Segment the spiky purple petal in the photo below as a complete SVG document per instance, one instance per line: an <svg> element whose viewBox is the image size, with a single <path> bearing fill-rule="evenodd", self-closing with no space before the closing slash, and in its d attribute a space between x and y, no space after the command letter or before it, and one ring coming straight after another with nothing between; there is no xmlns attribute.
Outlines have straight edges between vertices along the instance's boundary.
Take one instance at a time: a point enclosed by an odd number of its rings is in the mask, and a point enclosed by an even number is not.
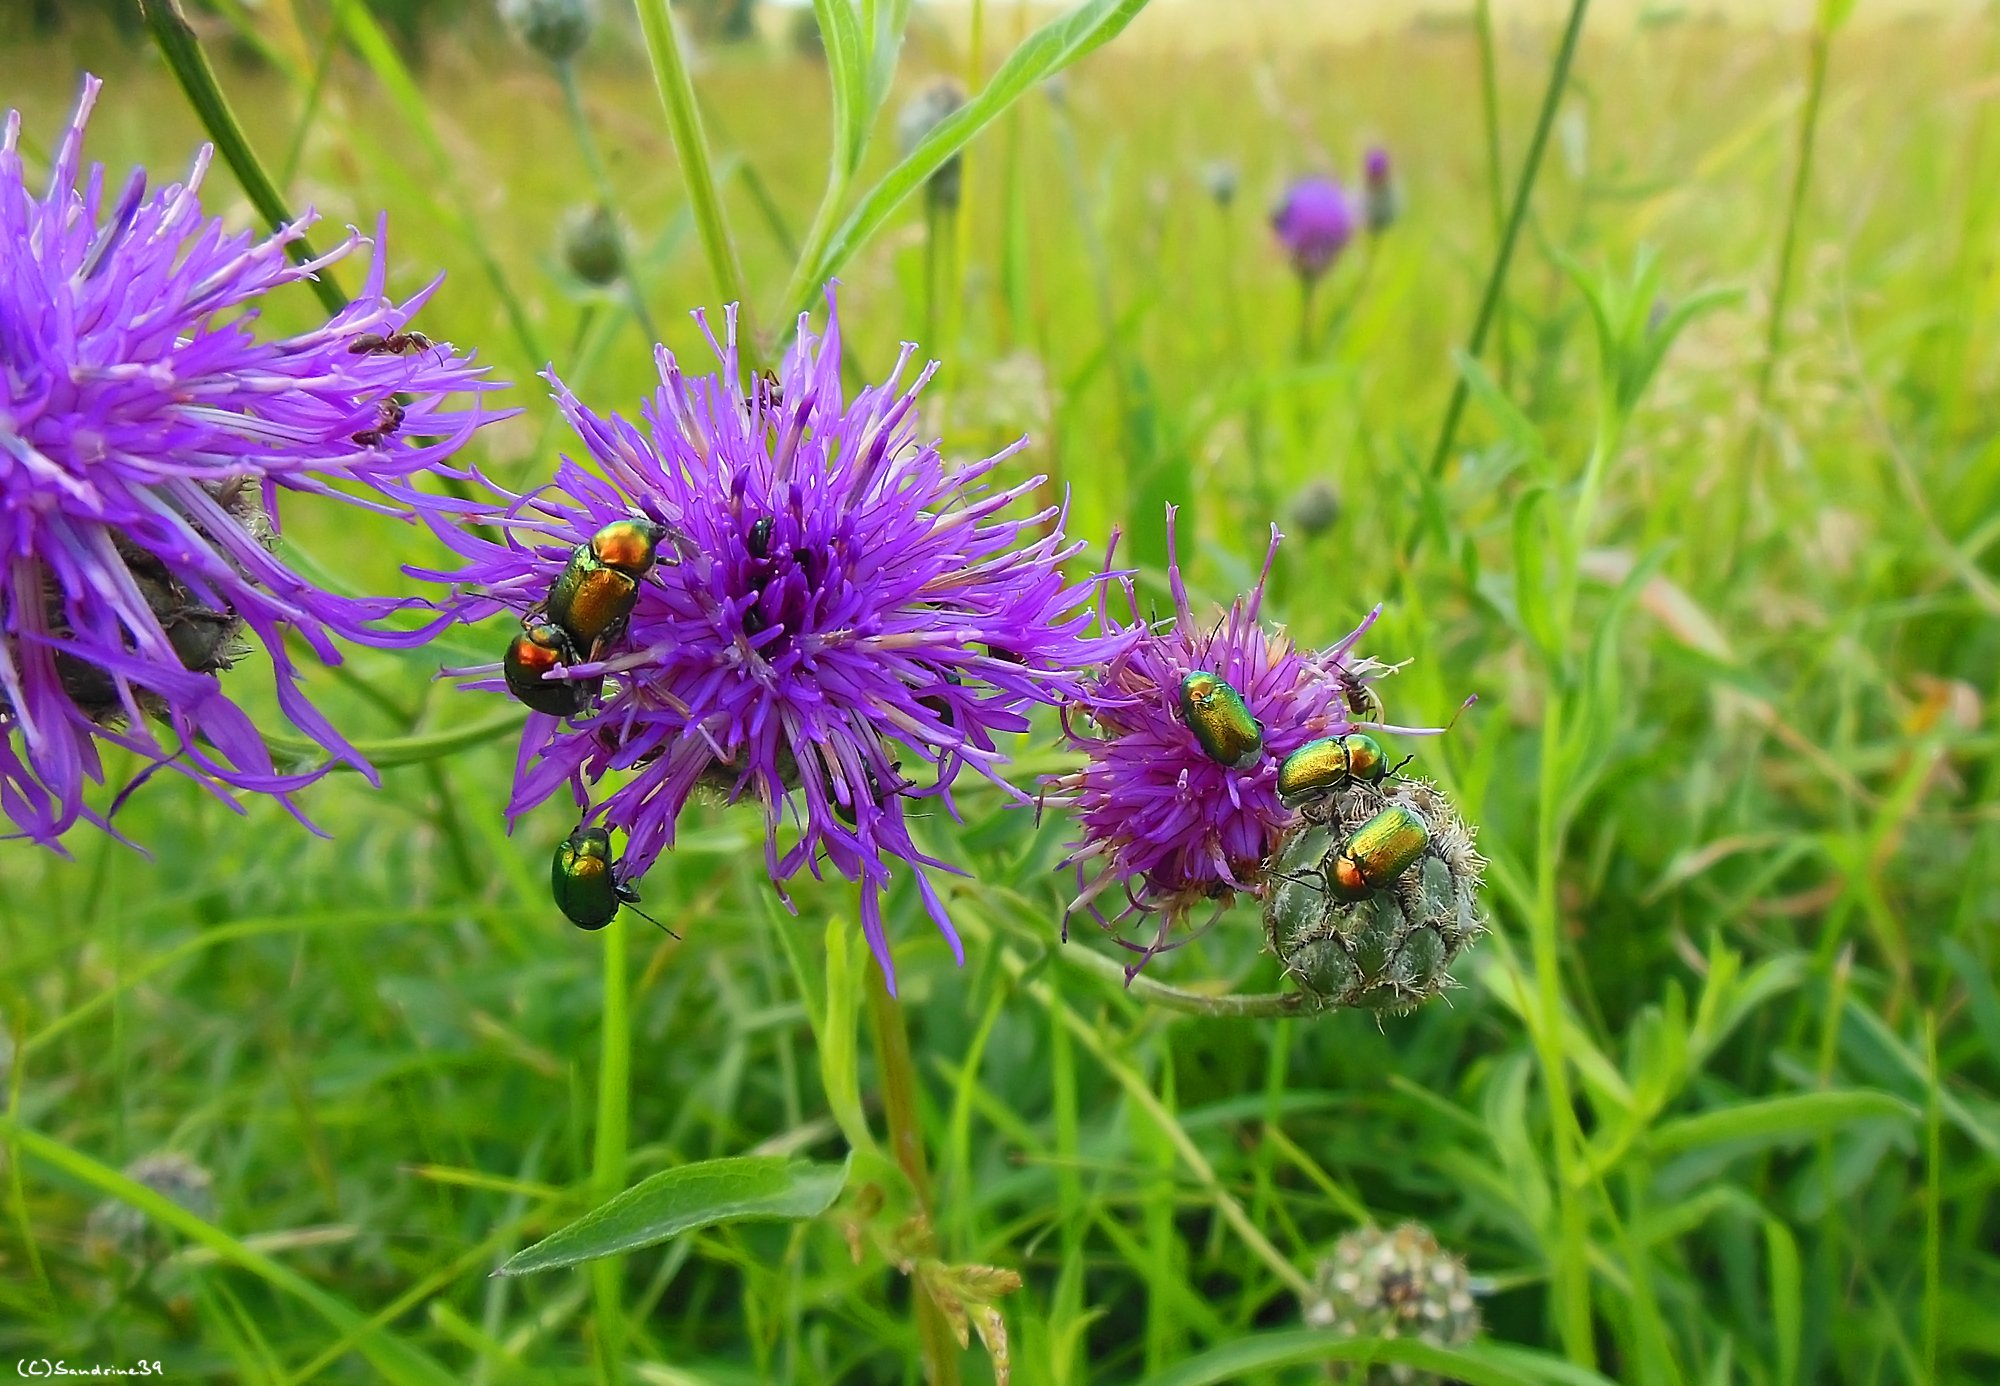
<svg viewBox="0 0 2000 1386"><path fill-rule="evenodd" d="M179 770L211 788L288 795L324 772L280 773L252 721L224 694L218 677L250 637L271 653L279 703L290 721L336 760L368 772L365 760L306 700L283 642L292 633L329 663L340 659L336 640L407 646L423 636L379 625L407 602L329 594L299 575L274 551L282 491L302 491L368 504L339 487L376 488L439 465L485 420L477 396L494 385L448 348L379 355L350 350L358 336L398 333L436 285L398 306L384 296L381 230L363 293L322 327L290 338L257 337L257 301L367 244L357 232L307 266L288 261L311 216L262 238L203 217L198 196L212 153L201 151L187 180L150 194L139 169L109 198L103 166L82 167L83 130L101 84L91 77L57 151L45 194L30 192L20 148L20 113L9 111L0 141L0 812L24 835L51 846L80 817L103 823L84 806L85 783L105 779L101 742ZM443 397L460 392L472 404L447 408ZM377 438L392 411L400 426Z"/></svg>

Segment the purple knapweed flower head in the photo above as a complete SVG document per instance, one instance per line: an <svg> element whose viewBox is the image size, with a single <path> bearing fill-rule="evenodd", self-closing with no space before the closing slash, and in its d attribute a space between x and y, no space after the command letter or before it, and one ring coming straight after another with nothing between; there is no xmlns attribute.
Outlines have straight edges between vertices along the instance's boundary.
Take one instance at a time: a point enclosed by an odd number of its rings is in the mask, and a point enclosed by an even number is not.
<svg viewBox="0 0 2000 1386"><path fill-rule="evenodd" d="M1018 443L987 459L955 465L917 437L916 402L936 363L904 383L915 349L907 343L885 382L845 397L838 326L830 294L827 331L816 338L804 317L776 374L743 380L732 307L720 342L697 312L721 371L691 376L664 346L656 356L663 386L641 410L641 424L589 410L554 376L555 397L601 475L565 458L550 486L478 516L434 501L432 519L466 566L435 577L455 584L447 608L464 621L537 607L578 546L608 522L641 515L664 529L659 563L641 580L626 628L552 677L604 687L566 723L539 711L528 718L509 813L517 816L568 787L588 821L627 834L620 879L633 881L673 844L680 813L701 789L763 806L768 873L776 884L826 863L859 886L862 927L887 976L894 974L879 901L898 861L909 869L933 919L963 960L946 908L926 872L949 869L912 840L910 821L931 803L952 812L952 782L965 766L1004 786L999 737L1028 729L1027 711L1079 696L1083 670L1120 646L1092 633L1094 580L1071 584L1060 567L1084 547L1064 538L1062 508L1018 513L1043 478L999 479ZM617 786L593 804L593 788L615 771ZM495 541L467 526L475 518L499 531Z"/></svg>
<svg viewBox="0 0 2000 1386"><path fill-rule="evenodd" d="M1364 158L1363 219L1370 234L1378 234L1390 227L1398 218L1401 208L1400 194L1395 181L1390 156L1384 147L1378 145L1368 148Z"/></svg>
<svg viewBox="0 0 2000 1386"><path fill-rule="evenodd" d="M1070 719L1072 745L1086 757L1081 770L1050 778L1048 802L1072 806L1084 831L1065 864L1075 866L1080 889L1065 917L1085 912L1112 931L1139 915L1159 914L1158 936L1146 943L1117 940L1141 957L1127 972L1134 975L1154 954L1189 940L1221 914L1237 893L1261 890L1266 857L1293 814L1277 797L1277 771L1283 758L1313 738L1341 734L1361 724L1376 705L1366 684L1385 668L1353 651L1380 612L1378 606L1351 635L1325 651L1299 650L1285 633L1260 620L1264 586L1281 537L1274 527L1259 583L1215 619L1192 610L1174 547L1175 513L1169 508L1169 578L1175 613L1168 623L1142 621L1132 583L1124 580L1128 620L1103 612L1105 633L1136 636L1091 680ZM1216 675L1234 688L1263 727L1261 754L1239 769L1212 758L1181 716L1179 694L1184 677L1199 670ZM1203 905L1212 910L1208 921L1171 943L1170 932Z"/></svg>
<svg viewBox="0 0 2000 1386"><path fill-rule="evenodd" d="M263 239L203 218L198 195L211 151L199 153L188 180L149 194L143 169L112 192L101 164L81 168L83 130L100 84L89 78L41 196L27 187L17 112L9 112L0 141L0 814L21 834L51 846L79 817L109 826L83 804L86 781L104 781L100 742L128 749L149 763L142 776L167 764L213 789L289 794L322 773L279 774L259 732L217 679L253 638L271 657L279 706L296 727L335 759L366 771L366 763L305 697L285 637L296 636L328 663L340 659L335 637L379 646L416 644L424 633L386 631L377 624L403 603L333 595L316 587L275 552L281 492L303 491L364 504L338 486L376 487L438 464L491 414L442 408L442 395L495 388L448 348L377 352L358 348L398 336L429 291L400 306L385 298L379 242L362 296L322 327L285 339L253 332L261 296L302 280L365 242L355 234L308 266L286 259L306 220Z"/></svg>
<svg viewBox="0 0 2000 1386"><path fill-rule="evenodd" d="M1357 213L1350 195L1336 180L1319 176L1305 176L1292 183L1271 215L1271 227L1297 273L1305 280L1315 280L1332 266L1357 229Z"/></svg>

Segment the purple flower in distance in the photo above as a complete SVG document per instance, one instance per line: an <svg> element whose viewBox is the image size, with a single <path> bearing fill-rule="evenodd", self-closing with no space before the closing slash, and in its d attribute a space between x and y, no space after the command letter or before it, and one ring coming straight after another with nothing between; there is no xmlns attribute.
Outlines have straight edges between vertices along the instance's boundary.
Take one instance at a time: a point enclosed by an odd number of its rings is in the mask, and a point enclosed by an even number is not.
<svg viewBox="0 0 2000 1386"><path fill-rule="evenodd" d="M1378 705L1366 685L1385 668L1353 651L1379 613L1379 606L1346 638L1326 651L1303 651L1260 619L1264 585L1281 536L1274 527L1259 583L1216 619L1199 617L1190 605L1174 546L1174 511L1169 510L1169 576L1175 615L1167 624L1141 621L1133 584L1124 582L1129 622L1103 613L1105 633L1135 636L1087 685L1080 706L1090 728L1071 731L1072 744L1086 756L1082 769L1050 779L1048 803L1068 803L1084 830L1066 863L1075 867L1080 888L1065 917L1084 911L1113 931L1137 915L1159 914L1158 935L1146 944L1117 940L1140 956L1128 976L1170 945L1169 933L1199 905L1210 904L1214 921L1238 892L1257 892L1263 883L1263 863L1292 814L1277 798L1278 763L1307 741L1352 730ZM1181 682L1194 671L1212 672L1234 687L1263 726L1263 752L1246 768L1226 767L1204 751L1178 710Z"/></svg>
<svg viewBox="0 0 2000 1386"><path fill-rule="evenodd" d="M1307 176L1292 183L1271 215L1271 225L1278 240L1299 276L1311 282L1329 269L1355 233L1358 222L1357 210L1347 191L1331 177Z"/></svg>
<svg viewBox="0 0 2000 1386"><path fill-rule="evenodd" d="M863 931L894 984L879 898L899 861L911 870L931 917L963 959L944 904L926 872L952 869L913 842L909 820L928 802L952 812L952 783L964 766L1004 785L998 737L1028 729L1027 711L1079 696L1083 669L1119 646L1091 634L1094 581L1070 584L1060 566L1084 547L1063 538L1061 509L1016 514L1043 478L1000 482L999 468L1022 444L961 466L916 439L916 400L936 364L903 385L915 348L907 343L885 382L844 397L839 332L830 297L826 335L815 338L804 317L776 375L742 384L733 307L720 342L697 312L721 371L691 376L664 346L657 355L662 387L641 410L641 424L591 411L552 375L556 400L603 476L565 458L551 485L489 513L433 502L433 522L467 564L457 572L420 574L454 583L447 608L462 621L528 611L542 602L576 547L609 521L642 515L664 529L659 562L641 582L626 630L555 676L605 685L592 706L567 720L530 714L509 811L517 816L568 787L588 820L627 834L621 875L634 880L673 844L681 810L700 789L763 806L768 873L776 884L826 863L859 886ZM593 806L591 790L615 771L617 786ZM498 542L473 532L474 518L499 530ZM504 687L491 676L469 686Z"/></svg>
<svg viewBox="0 0 2000 1386"><path fill-rule="evenodd" d="M281 491L303 491L364 504L338 486L378 487L439 463L484 419L477 409L445 410L440 395L494 388L447 348L375 352L356 348L400 334L429 291L400 306L383 297L383 257L378 243L363 295L326 325L291 338L261 338L253 331L260 297L301 280L365 242L355 234L309 266L287 261L305 221L262 239L203 218L198 195L211 151L201 152L187 181L149 193L143 169L114 190L100 165L81 167L83 131L100 84L89 78L41 196L27 188L17 112L9 112L0 142L0 812L21 834L51 846L79 818L110 826L83 804L85 783L105 779L100 742L134 751L151 772L166 764L213 789L289 795L325 771L280 774L250 718L226 696L219 678L254 638L272 659L278 704L293 724L334 759L367 771L366 763L304 696L285 638L293 634L329 663L340 659L335 638L382 646L418 644L425 633L387 631L378 624L404 603L330 595L300 575L275 550Z"/></svg>

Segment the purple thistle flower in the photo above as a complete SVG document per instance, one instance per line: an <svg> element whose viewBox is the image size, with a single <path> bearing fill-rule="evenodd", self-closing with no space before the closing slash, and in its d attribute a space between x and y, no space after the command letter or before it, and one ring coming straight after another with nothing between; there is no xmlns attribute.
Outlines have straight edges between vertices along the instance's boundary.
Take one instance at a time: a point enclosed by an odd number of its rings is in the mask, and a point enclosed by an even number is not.
<svg viewBox="0 0 2000 1386"><path fill-rule="evenodd" d="M1281 537L1275 527L1258 584L1211 624L1191 610L1175 550L1175 512L1168 509L1169 581L1175 609L1171 623L1142 622L1132 582L1124 581L1130 623L1102 613L1106 634L1136 636L1087 685L1080 706L1094 727L1090 735L1071 730L1071 742L1087 758L1082 770L1050 779L1051 803L1068 803L1084 829L1065 864L1075 866L1080 888L1065 917L1085 911L1111 931L1137 915L1160 914L1158 935L1147 945L1118 940L1141 956L1127 976L1168 946L1169 931L1204 901L1213 905L1212 924L1238 892L1259 892L1271 847L1293 816L1276 795L1277 770L1284 757L1309 740L1377 724L1360 720L1376 703L1366 686L1384 667L1352 652L1380 613L1377 606L1348 637L1326 651L1302 651L1259 619L1264 586ZM1245 769L1228 768L1207 754L1179 713L1181 680L1198 669L1218 675L1240 694L1263 727L1262 755ZM1115 892L1116 909L1107 913L1100 902Z"/></svg>
<svg viewBox="0 0 2000 1386"><path fill-rule="evenodd" d="M1357 230L1358 216L1352 199L1342 185L1330 178L1309 175L1292 183L1271 215L1271 227L1299 276L1311 282L1330 268Z"/></svg>
<svg viewBox="0 0 2000 1386"><path fill-rule="evenodd" d="M900 385L916 348L906 343L886 382L843 397L838 323L830 293L827 332L816 339L804 318L774 382L758 375L743 389L733 306L720 343L697 312L721 372L691 377L664 346L656 354L663 388L641 409L643 426L588 410L551 374L556 399L604 477L565 458L551 485L491 512L430 500L432 523L468 564L457 572L419 574L455 584L446 609L465 622L538 606L576 547L609 521L642 514L666 529L660 562L643 581L623 635L555 676L608 683L595 709L563 722L538 712L527 719L509 813L516 817L568 786L586 818L628 834L621 876L636 879L672 844L683 807L701 789L763 805L768 873L776 884L825 863L860 886L862 928L893 986L893 969L879 902L897 860L910 867L929 913L962 961L962 949L927 870L952 870L916 846L908 822L917 804L935 800L953 813L952 782L967 765L1027 802L1002 779L998 736L1028 729L1027 710L1078 697L1083 669L1123 644L1090 634L1095 579L1071 585L1060 567L1084 548L1063 538L1064 509L1002 518L1044 479L999 485L996 471L1026 440L984 460L953 466L916 437L915 399L937 366ZM620 785L592 807L589 789L617 770ZM502 531L497 543L465 527L476 518ZM490 676L469 687L504 687Z"/></svg>
<svg viewBox="0 0 2000 1386"><path fill-rule="evenodd" d="M376 623L408 603L332 595L315 587L275 553L279 492L292 489L367 505L333 483L378 487L438 464L493 414L442 409L441 394L496 388L447 349L357 353L363 334L398 334L431 290L399 306L384 298L380 237L363 295L323 327L291 338L261 340L252 332L261 295L309 276L364 243L357 233L308 266L286 260L310 218L263 239L203 219L197 195L212 153L200 152L188 180L149 195L143 169L109 197L102 165L80 168L84 127L101 83L87 79L43 196L26 188L18 112L9 112L0 146L0 813L28 837L50 846L79 818L110 827L82 804L85 781L104 782L98 742L123 747L149 761L139 780L168 764L225 798L231 789L288 796L323 773L280 774L256 728L218 682L252 637L270 654L279 705L293 724L335 760L374 773L304 695L284 637L295 634L329 664L340 659L335 637L378 646L414 646L428 633L381 630Z"/></svg>

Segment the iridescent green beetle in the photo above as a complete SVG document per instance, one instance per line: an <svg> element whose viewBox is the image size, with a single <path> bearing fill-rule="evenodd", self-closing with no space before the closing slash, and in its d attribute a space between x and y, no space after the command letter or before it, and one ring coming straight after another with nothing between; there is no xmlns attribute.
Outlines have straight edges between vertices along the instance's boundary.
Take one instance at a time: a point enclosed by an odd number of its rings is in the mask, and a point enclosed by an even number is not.
<svg viewBox="0 0 2000 1386"><path fill-rule="evenodd" d="M575 647L562 629L544 622L526 627L511 639L503 660L503 674L510 694L533 710L557 717L571 716L585 709L600 686L597 681L546 680L544 676L558 666L579 662Z"/></svg>
<svg viewBox="0 0 2000 1386"><path fill-rule="evenodd" d="M544 606L547 617L566 632L577 649L595 657L601 646L620 635L637 601L638 584L657 562L659 546L666 532L662 526L641 517L632 517L603 525L587 544L579 544L551 588Z"/></svg>
<svg viewBox="0 0 2000 1386"><path fill-rule="evenodd" d="M1387 756L1378 741L1363 733L1349 733L1343 736L1320 738L1306 743L1285 758L1280 765L1276 789L1281 800L1289 806L1322 793L1338 791L1358 781L1378 785L1388 773Z"/></svg>
<svg viewBox="0 0 2000 1386"><path fill-rule="evenodd" d="M1326 879L1328 892L1341 901L1354 902L1363 901L1397 879L1423 855L1431 840L1431 833L1423 818L1405 803L1391 803L1352 832L1332 860Z"/></svg>
<svg viewBox="0 0 2000 1386"><path fill-rule="evenodd" d="M600 930L610 923L621 906L634 906L635 912L672 935L672 931L635 908L640 897L635 887L618 879L607 829L580 825L556 848L551 867L552 894L556 903L573 925L584 930Z"/></svg>
<svg viewBox="0 0 2000 1386"><path fill-rule="evenodd" d="M1215 761L1230 768L1245 769L1256 763L1263 750L1263 726L1251 713L1241 694L1213 672L1197 670L1185 675L1179 689L1180 714L1204 752Z"/></svg>

